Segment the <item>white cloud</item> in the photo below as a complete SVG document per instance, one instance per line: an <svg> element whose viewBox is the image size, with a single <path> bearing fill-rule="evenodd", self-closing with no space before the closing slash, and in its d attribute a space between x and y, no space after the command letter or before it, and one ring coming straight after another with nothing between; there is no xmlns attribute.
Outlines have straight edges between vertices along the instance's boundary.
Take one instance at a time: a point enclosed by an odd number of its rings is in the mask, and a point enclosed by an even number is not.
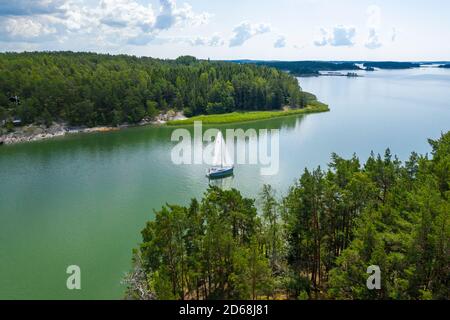
<svg viewBox="0 0 450 320"><path fill-rule="evenodd" d="M315 45L318 46L324 46L328 44L328 31L325 29L320 27L319 34L314 42Z"/></svg>
<svg viewBox="0 0 450 320"><path fill-rule="evenodd" d="M210 16L206 13L195 13L189 4L177 7L175 0L160 0L161 7L159 11L155 11L150 4L145 4L138 0L102 0L98 2L65 0L29 0L7 1L0 0L0 41L21 42L31 42L42 41L44 35L46 40L54 40L60 43L77 38L86 45L90 43L105 46L119 46L127 44L136 45L144 45L156 41L161 31L177 27L192 26L197 26L207 22Z"/></svg>
<svg viewBox="0 0 450 320"><path fill-rule="evenodd" d="M216 34L211 37L197 37L193 39L188 40L188 43L193 46L203 46L216 47L223 46L224 44L224 40L218 35Z"/></svg>
<svg viewBox="0 0 450 320"><path fill-rule="evenodd" d="M157 18L155 23L154 28L160 30L165 30L169 29L174 26L179 25L186 23L193 25L201 25L207 23L210 17L209 13L203 13L197 14L193 12L192 7L188 4L184 4L183 8L178 8L174 0L160 0L161 6L160 12Z"/></svg>
<svg viewBox="0 0 450 320"><path fill-rule="evenodd" d="M136 2L127 0L102 0L100 3L101 12L99 21L103 24L113 28L141 27L144 32L150 30L155 21L154 13L151 5L145 6L141 5Z"/></svg>
<svg viewBox="0 0 450 320"><path fill-rule="evenodd" d="M56 29L45 25L41 23L38 19L34 19L22 16L12 18L8 17L0 19L0 40L13 42L28 41L32 42L37 41L43 41L47 37L52 34L56 34Z"/></svg>
<svg viewBox="0 0 450 320"><path fill-rule="evenodd" d="M367 10L367 27L369 28L369 32L368 37L364 45L369 49L375 49L379 48L383 45L380 40L379 30L381 27L381 11L380 7L375 5L370 5Z"/></svg>
<svg viewBox="0 0 450 320"><path fill-rule="evenodd" d="M320 29L314 42L315 46L324 46L328 45L333 46L346 46L350 47L355 45L355 37L357 32L355 27L351 26L338 25L331 29L320 28ZM381 27L382 17L380 6L372 5L367 8L367 17L368 37L363 45L370 49L376 49L381 47L382 43L380 40L380 35L379 31ZM395 35L393 35L393 39L395 39Z"/></svg>
<svg viewBox="0 0 450 320"><path fill-rule="evenodd" d="M394 42L396 41L397 36L397 32L396 28L393 28L392 30L391 37L391 41Z"/></svg>
<svg viewBox="0 0 450 320"><path fill-rule="evenodd" d="M274 44L274 48L282 48L286 47L287 43L286 42L286 38L283 36L279 36L277 40L276 40Z"/></svg>
<svg viewBox="0 0 450 320"><path fill-rule="evenodd" d="M253 37L262 34L267 33L271 31L270 25L266 24L252 24L248 22L243 22L234 28L232 38L230 39L229 46L232 47L241 46L247 41Z"/></svg>
<svg viewBox="0 0 450 320"><path fill-rule="evenodd" d="M0 41L7 42L14 42L18 43L23 42L35 43L54 40L57 40L59 34L62 27L59 23L66 13L65 5L68 3L68 0L26 0L6 1L0 0Z"/></svg>
<svg viewBox="0 0 450 320"><path fill-rule="evenodd" d="M374 29L370 29L368 38L365 44L365 46L369 49L376 49L381 47L382 45L382 44L379 39L379 36L376 30Z"/></svg>
<svg viewBox="0 0 450 320"><path fill-rule="evenodd" d="M329 44L333 46L353 46L354 42L353 38L355 37L356 33L356 28L351 26L347 26L339 25L335 27L334 27L329 39Z"/></svg>
<svg viewBox="0 0 450 320"><path fill-rule="evenodd" d="M170 40L166 39L158 40L158 35L162 31L177 27L192 26L197 26L208 22L210 15L206 13L196 14L190 5L186 4L180 8L177 7L175 0L160 0L161 8L157 14L150 5L144 6L134 0L102 0L105 5L99 12L102 16L100 21L109 28L102 29L103 37L106 41L141 46L150 43L165 43ZM109 5L111 9L107 9Z"/></svg>
<svg viewBox="0 0 450 320"><path fill-rule="evenodd" d="M321 27L319 37L313 42L317 46L323 46L327 45L336 46L349 46L349 47L354 45L354 38L356 34L356 28L352 26L336 25L331 31Z"/></svg>
<svg viewBox="0 0 450 320"><path fill-rule="evenodd" d="M94 8L94 9L84 6L80 3L68 2L61 7L64 11L64 13L61 17L57 16L47 16L50 22L50 23L61 24L66 28L68 32L82 30L85 32L93 32L99 27L101 14L100 13L99 8Z"/></svg>

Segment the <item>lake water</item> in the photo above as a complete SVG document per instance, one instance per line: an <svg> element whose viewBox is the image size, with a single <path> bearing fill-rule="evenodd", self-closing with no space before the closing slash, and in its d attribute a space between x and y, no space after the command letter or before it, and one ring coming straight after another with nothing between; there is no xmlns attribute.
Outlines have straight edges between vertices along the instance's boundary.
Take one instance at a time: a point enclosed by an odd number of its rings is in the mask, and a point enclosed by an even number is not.
<svg viewBox="0 0 450 320"><path fill-rule="evenodd" d="M173 128L144 127L109 133L78 135L41 142L0 147L0 299L53 299L119 299L124 296L120 281L126 271L130 269L131 251L140 242L140 231L153 215L153 211L168 202L186 204L191 197L200 197L209 184L205 176L206 166L174 166L169 155L174 144L169 141ZM271 183L282 195L306 167L327 166L332 151L349 158L355 151L363 160L372 152L383 153L388 147L404 161L413 150L425 154L430 151L426 138L438 138L441 132L450 130L450 70L426 68L420 69L366 73L360 78L332 77L300 78L302 89L315 93L320 100L329 104L332 112L228 126L244 128L280 128L280 172L274 176L262 177L257 166L237 166L234 178L223 181L229 187L236 187L247 196L255 197L264 183ZM70 291L66 289L66 268L70 265L81 266L82 291Z"/></svg>

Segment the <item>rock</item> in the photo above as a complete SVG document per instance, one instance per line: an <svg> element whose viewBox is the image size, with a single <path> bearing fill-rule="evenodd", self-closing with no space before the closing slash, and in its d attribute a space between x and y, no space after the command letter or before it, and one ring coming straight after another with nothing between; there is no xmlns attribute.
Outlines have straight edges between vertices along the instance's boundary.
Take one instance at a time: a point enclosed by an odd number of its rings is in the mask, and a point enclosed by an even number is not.
<svg viewBox="0 0 450 320"><path fill-rule="evenodd" d="M126 128L130 126L129 124L123 124L117 127L97 127L93 128L81 127L69 127L64 123L54 123L48 128L42 125L29 125L22 127L18 127L14 129L14 132L0 134L0 144L13 144L23 142L43 140L66 135L67 134L78 133L82 133L105 132L118 130L122 128ZM187 119L182 112L176 112L172 110L164 114L160 114L153 121L149 118L144 119L138 124L142 126L150 124L161 125L165 124L167 121Z"/></svg>

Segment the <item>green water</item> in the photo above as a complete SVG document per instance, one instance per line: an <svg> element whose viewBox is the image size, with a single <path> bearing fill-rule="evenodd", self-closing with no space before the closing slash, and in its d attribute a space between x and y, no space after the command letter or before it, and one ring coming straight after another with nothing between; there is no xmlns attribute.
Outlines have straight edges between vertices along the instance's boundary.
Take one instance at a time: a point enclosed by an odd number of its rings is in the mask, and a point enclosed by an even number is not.
<svg viewBox="0 0 450 320"><path fill-rule="evenodd" d="M205 176L206 166L174 166L169 155L174 144L170 140L172 128L144 127L109 133L78 135L40 142L0 147L0 299L119 299L123 297L123 288L119 281L130 267L131 251L140 241L140 231L153 215L153 211L166 203L187 203L191 197L199 197L209 185ZM371 151L382 152L388 147L404 161L413 150L423 153L430 152L425 139L438 137L442 131L450 130L450 71L437 69L417 69L404 71L383 71L367 74L362 78L329 77L300 79L303 88L314 93L332 108L331 113L284 118L224 127L253 128L280 128L280 171L276 176L260 176L259 166L237 166L234 177L222 183L237 188L247 196L256 196L263 183L271 183L282 194L305 167L326 166L331 152L336 152L344 156L350 156L355 152L364 159ZM77 264L81 267L82 291L70 291L66 289L66 267Z"/></svg>

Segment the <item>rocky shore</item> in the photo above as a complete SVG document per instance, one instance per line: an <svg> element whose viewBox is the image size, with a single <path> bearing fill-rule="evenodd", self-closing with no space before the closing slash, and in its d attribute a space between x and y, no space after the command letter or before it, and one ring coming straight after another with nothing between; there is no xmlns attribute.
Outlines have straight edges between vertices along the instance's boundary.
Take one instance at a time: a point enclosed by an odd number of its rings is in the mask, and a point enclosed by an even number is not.
<svg viewBox="0 0 450 320"><path fill-rule="evenodd" d="M14 128L12 132L8 132L0 127L0 145L5 144L5 145L43 140L64 136L68 134L86 133L105 132L115 131L135 126L158 125L164 125L167 121L187 119L181 112L170 112L165 114L161 114L154 119L144 119L138 124L124 124L117 127L101 126L103 127L71 127L63 123L54 123L48 127L41 125L32 124L30 125Z"/></svg>

